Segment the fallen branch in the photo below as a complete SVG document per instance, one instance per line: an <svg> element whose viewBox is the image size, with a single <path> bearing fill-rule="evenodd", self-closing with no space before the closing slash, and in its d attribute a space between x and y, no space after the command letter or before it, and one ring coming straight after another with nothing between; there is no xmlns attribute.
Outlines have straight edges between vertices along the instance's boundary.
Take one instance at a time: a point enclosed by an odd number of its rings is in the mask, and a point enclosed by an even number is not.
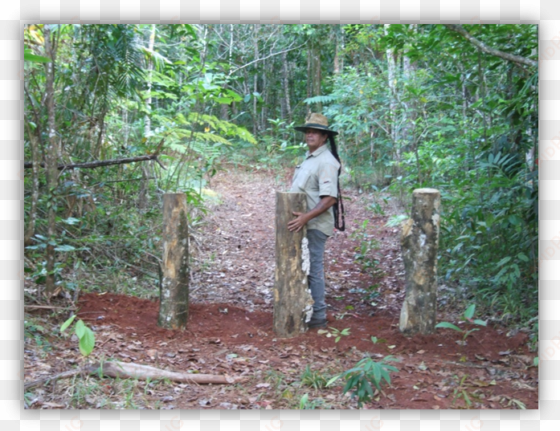
<svg viewBox="0 0 560 431"><path fill-rule="evenodd" d="M130 378L136 378L141 380L152 379L167 379L178 382L202 384L231 384L241 379L228 376L205 374L192 374L176 372L164 370L149 366L130 363L126 363L115 361L103 362L103 374L111 377Z"/></svg>
<svg viewBox="0 0 560 431"><path fill-rule="evenodd" d="M55 309L68 310L73 310L77 308L74 306L61 306L41 305L24 305L25 310L26 309L50 309L57 310Z"/></svg>
<svg viewBox="0 0 560 431"><path fill-rule="evenodd" d="M25 383L24 386L24 391L34 387L42 385L46 383L60 379L72 377L79 374L90 374L98 369L98 366L88 366L90 367L76 369L59 373L55 375Z"/></svg>
<svg viewBox="0 0 560 431"><path fill-rule="evenodd" d="M117 361L106 361L108 362L99 363L80 369L68 371L49 377L25 383L24 388L26 390L32 387L38 386L57 379L72 377L78 374L97 374L101 371L102 374L109 377L128 378L143 380L158 380L167 379L178 382L200 384L232 384L243 380L243 378L224 375L198 374L193 374L183 373L160 369L149 366Z"/></svg>

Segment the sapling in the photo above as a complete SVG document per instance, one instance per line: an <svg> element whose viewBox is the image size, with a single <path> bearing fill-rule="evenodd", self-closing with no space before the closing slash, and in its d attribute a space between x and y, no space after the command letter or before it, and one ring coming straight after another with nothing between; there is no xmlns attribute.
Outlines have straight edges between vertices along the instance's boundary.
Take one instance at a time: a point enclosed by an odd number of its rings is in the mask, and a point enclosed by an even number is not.
<svg viewBox="0 0 560 431"><path fill-rule="evenodd" d="M79 349L83 356L88 356L93 350L95 343L95 336L93 332L90 328L86 326L84 322L80 318L74 326L75 333L79 339ZM72 315L67 321L63 323L60 329L61 333L65 331L73 322L77 315Z"/></svg>
<svg viewBox="0 0 560 431"><path fill-rule="evenodd" d="M479 330L479 328L474 328L470 330L464 330L453 324L449 322L439 322L434 328L445 328L452 329L459 332L463 334L463 341L467 340L466 339L471 333ZM467 321L476 325L482 326L486 326L488 324L484 321L479 319L473 319L474 314L475 310L475 304L471 304L465 311L463 315Z"/></svg>

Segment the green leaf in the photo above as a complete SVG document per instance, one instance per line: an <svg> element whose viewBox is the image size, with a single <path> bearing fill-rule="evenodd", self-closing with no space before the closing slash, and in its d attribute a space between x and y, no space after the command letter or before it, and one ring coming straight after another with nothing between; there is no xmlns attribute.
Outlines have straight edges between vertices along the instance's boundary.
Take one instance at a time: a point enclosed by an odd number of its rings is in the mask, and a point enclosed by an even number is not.
<svg viewBox="0 0 560 431"><path fill-rule="evenodd" d="M79 344L79 348L83 356L88 356L92 352L95 344L95 336L93 332L89 327L85 327L84 335L80 339Z"/></svg>
<svg viewBox="0 0 560 431"><path fill-rule="evenodd" d="M528 262L529 260L529 259L525 254L521 253L520 253L517 255L518 259L519 259L525 262Z"/></svg>
<svg viewBox="0 0 560 431"><path fill-rule="evenodd" d="M301 397L299 407L300 409L304 409L308 401L308 394L306 393Z"/></svg>
<svg viewBox="0 0 560 431"><path fill-rule="evenodd" d="M378 385L381 380L381 368L380 364L376 363L374 363L373 366L373 376L376 383Z"/></svg>
<svg viewBox="0 0 560 431"><path fill-rule="evenodd" d="M468 319L472 319L473 315L474 317L475 307L476 307L475 304L471 304L466 310L464 313L464 316Z"/></svg>
<svg viewBox="0 0 560 431"><path fill-rule="evenodd" d="M336 381L341 377L341 375L337 375L332 378L326 383L326 387L330 386L332 384Z"/></svg>
<svg viewBox="0 0 560 431"><path fill-rule="evenodd" d="M80 222L80 219L72 217L69 217L69 218L62 220L62 222L67 224L72 225L76 224Z"/></svg>
<svg viewBox="0 0 560 431"><path fill-rule="evenodd" d="M70 245L60 245L56 247L55 248L54 250L58 252L68 252L75 251L75 247L74 247Z"/></svg>
<svg viewBox="0 0 560 431"><path fill-rule="evenodd" d="M453 329L457 331L462 332L462 330L458 327L455 325L448 322L440 322L434 327L437 328L444 328Z"/></svg>
<svg viewBox="0 0 560 431"><path fill-rule="evenodd" d="M61 332L63 332L69 327L76 317L76 315L73 315L63 323L60 329Z"/></svg>
<svg viewBox="0 0 560 431"><path fill-rule="evenodd" d="M499 267L503 265L511 260L511 257L507 256L509 257L506 257L502 259L498 262L496 266Z"/></svg>
<svg viewBox="0 0 560 431"><path fill-rule="evenodd" d="M474 319L473 322L475 324L483 326L487 326L487 322L479 319Z"/></svg>
<svg viewBox="0 0 560 431"><path fill-rule="evenodd" d="M24 61L27 61L37 63L49 63L52 61L49 58L32 54L28 52L24 52Z"/></svg>
<svg viewBox="0 0 560 431"><path fill-rule="evenodd" d="M85 330L86 327L83 321L81 320L80 320L76 323L75 328L75 332L77 336L81 339L83 337Z"/></svg>

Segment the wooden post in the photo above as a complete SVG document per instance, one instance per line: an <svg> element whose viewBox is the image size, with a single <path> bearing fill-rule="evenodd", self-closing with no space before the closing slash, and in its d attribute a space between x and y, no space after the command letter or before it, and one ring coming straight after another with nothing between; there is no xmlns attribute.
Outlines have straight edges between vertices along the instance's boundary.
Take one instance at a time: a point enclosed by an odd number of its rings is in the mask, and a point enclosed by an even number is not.
<svg viewBox="0 0 560 431"><path fill-rule="evenodd" d="M172 329L180 328L185 326L188 318L189 287L188 236L187 209L185 193L168 193L163 196L163 219L164 223L163 242L163 259L161 271L160 290L160 305L158 322L159 326Z"/></svg>
<svg viewBox="0 0 560 431"><path fill-rule="evenodd" d="M406 294L400 317L400 331L409 336L416 333L427 334L433 333L436 321L437 301L437 259L440 213L440 192L435 189L426 188L413 190L413 200L412 217L403 224L401 243L406 274Z"/></svg>
<svg viewBox="0 0 560 431"><path fill-rule="evenodd" d="M306 196L302 193L288 193L276 192L276 260L274 294L274 303L273 326L274 332L281 337L292 337L306 331L307 327L306 323L310 320L313 311L312 307L313 301L309 290L307 276L309 272L309 251L307 247L306 228L296 232L290 232L287 227L289 221L294 219L292 212L307 212Z"/></svg>

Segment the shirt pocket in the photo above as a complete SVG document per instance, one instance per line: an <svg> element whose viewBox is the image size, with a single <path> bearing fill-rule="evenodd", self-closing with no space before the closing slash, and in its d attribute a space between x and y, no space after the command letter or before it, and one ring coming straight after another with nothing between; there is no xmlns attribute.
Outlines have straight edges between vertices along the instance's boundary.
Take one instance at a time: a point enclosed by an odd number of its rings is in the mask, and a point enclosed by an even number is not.
<svg viewBox="0 0 560 431"><path fill-rule="evenodd" d="M304 168L302 169L301 165L300 165L296 167L296 172L295 170L293 185L292 189L295 190L305 191L310 176L310 172Z"/></svg>

